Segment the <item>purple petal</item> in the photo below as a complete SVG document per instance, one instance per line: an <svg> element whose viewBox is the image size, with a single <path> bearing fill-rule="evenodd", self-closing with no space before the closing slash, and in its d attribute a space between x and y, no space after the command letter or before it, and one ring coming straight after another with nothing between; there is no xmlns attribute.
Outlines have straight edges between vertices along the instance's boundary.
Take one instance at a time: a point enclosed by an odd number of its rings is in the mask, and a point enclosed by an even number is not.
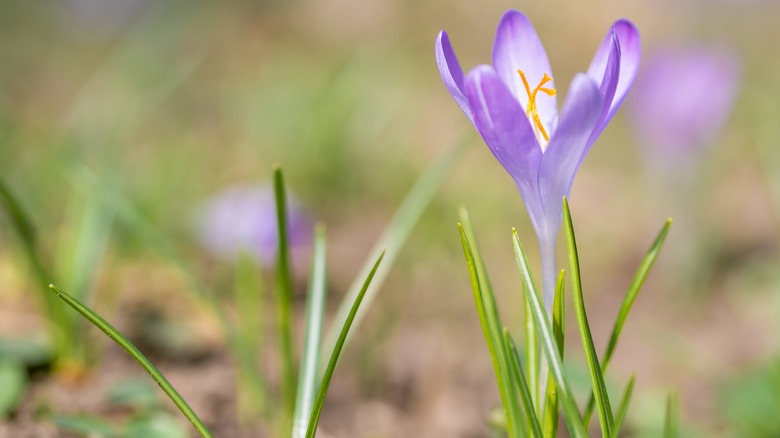
<svg viewBox="0 0 780 438"><path fill-rule="evenodd" d="M608 111L599 124L598 134L611 119L622 103L636 76L641 54L640 39L638 31L630 21L624 19L616 22L604 38L592 61L587 73L594 80L603 86L607 79L614 80L607 69L610 63L615 61L615 55L619 61L619 74L613 95L609 101ZM617 39L618 49L616 54L614 37Z"/></svg>
<svg viewBox="0 0 780 438"><path fill-rule="evenodd" d="M602 43L602 47L606 45L606 51L600 47L589 68L587 74L593 82L600 84L599 88L603 101L602 109L600 113L599 119L589 141L590 146L606 126L608 114L619 82L621 54L618 39L613 27L608 33Z"/></svg>
<svg viewBox="0 0 780 438"><path fill-rule="evenodd" d="M517 69L523 71L532 90L539 84L545 73L552 77L552 73L546 52L530 20L523 13L513 10L509 10L503 16L498 26L493 49L493 62L495 70L515 97L525 111L529 97ZM548 132L554 132L557 122L557 102L555 96L548 96L540 92L537 97L537 109L543 124ZM554 82L549 82L545 86L549 88L554 88Z"/></svg>
<svg viewBox="0 0 780 438"><path fill-rule="evenodd" d="M731 51L708 47L693 47L680 50L664 50L651 57L639 75L630 102L630 119L639 137L640 142L651 156L668 167L689 162L702 148L711 144L716 138L728 116L734 101L739 83L740 61Z"/></svg>
<svg viewBox="0 0 780 438"><path fill-rule="evenodd" d="M243 251L253 256L262 266L271 266L275 263L278 240L276 209L274 193L270 186L236 186L224 191L207 201L199 214L198 236L204 246L218 257L231 259ZM294 199L288 195L288 238L292 247L304 244L309 240L311 225L309 219Z"/></svg>
<svg viewBox="0 0 780 438"><path fill-rule="evenodd" d="M561 121L548 146L541 161L538 184L542 203L545 212L547 233L556 233L560 225L562 196L568 195L575 175L584 157L590 136L599 118L603 102L602 96L596 84L586 74L578 74L573 80L562 110Z"/></svg>
<svg viewBox="0 0 780 438"><path fill-rule="evenodd" d="M437 64L443 81L449 92L472 123L474 123L474 117L464 91L464 75L450 42L448 35L443 29L437 36L435 47L435 51Z"/></svg>
<svg viewBox="0 0 780 438"><path fill-rule="evenodd" d="M542 152L524 110L513 97L493 68L486 65L475 67L468 75L465 81L466 95L473 110L475 125L493 154L521 188L521 192L535 185L538 172L538 166L542 156Z"/></svg>

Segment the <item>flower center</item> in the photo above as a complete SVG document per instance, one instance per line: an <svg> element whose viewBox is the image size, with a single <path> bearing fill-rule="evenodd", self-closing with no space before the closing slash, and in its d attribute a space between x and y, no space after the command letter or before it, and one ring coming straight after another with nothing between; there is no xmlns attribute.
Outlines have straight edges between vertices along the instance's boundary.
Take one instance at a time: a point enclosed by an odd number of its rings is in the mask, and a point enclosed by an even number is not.
<svg viewBox="0 0 780 438"><path fill-rule="evenodd" d="M553 80L547 73L544 73L543 77L537 86L532 91L523 70L518 69L517 71L521 78L528 96L528 101L526 109L527 116L531 122L537 137L544 146L549 142L549 136L545 130L537 110L536 99L537 93L541 91L549 96L556 96L556 89L543 87L544 85Z"/></svg>

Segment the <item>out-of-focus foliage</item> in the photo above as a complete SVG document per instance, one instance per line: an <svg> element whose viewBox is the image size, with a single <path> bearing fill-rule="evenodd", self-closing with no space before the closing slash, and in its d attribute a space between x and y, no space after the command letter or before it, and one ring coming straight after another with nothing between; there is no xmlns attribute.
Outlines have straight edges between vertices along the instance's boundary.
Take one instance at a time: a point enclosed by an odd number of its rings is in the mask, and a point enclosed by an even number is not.
<svg viewBox="0 0 780 438"><path fill-rule="evenodd" d="M620 111L584 162L575 182L570 204L577 221L586 301L605 313L589 314L596 348L606 345L610 320L648 241L666 216L674 217L675 227L624 332L611 372L624 383L636 371L636 385L625 427L641 436L645 424L634 409L664 404L655 394L678 388L681 426L712 436L758 411L736 402L764 398L769 374L759 373L723 405L716 396L724 378L773 362L780 345L778 278L780 223L780 61L775 57L780 5L771 1L621 1L570 2L355 0L225 1L43 0L0 2L0 174L32 216L46 260L73 259L75 235L92 194L78 185L78 169L87 168L105 188L120 194L163 232L224 298L231 287L232 269L201 250L191 232L197 207L208 196L234 184L267 184L274 162L284 165L289 186L313 218L329 224L329 289L344 291L382 228L426 163L466 133L474 144L402 252L365 324L342 360L344 381L334 380L334 399L345 407L330 419L326 408L321 424L336 434L363 436L368 429L392 436L480 435L485 427L480 416L498 402L486 354L478 355L471 346L482 342L458 246L455 208L462 203L471 210L505 321L519 321L522 313L521 289L506 236L513 225L524 242L534 236L515 187L465 120L440 82L433 56L433 38L442 27L458 37L454 43L465 66L487 62L495 24L506 8L518 8L531 17L548 50L556 83L563 88L589 60L608 25L623 16L631 19L641 32L646 55L661 47L717 44L732 48L742 63L741 83L730 116L693 173L671 186L649 170L625 115ZM93 273L96 309L123 309L105 316L132 319L133 309L151 308L214 343L215 322L182 295L183 279L141 245L127 227L113 223L102 261ZM34 337L44 326L24 256L3 213L0 217L0 337ZM572 355L566 365L585 367L582 357ZM307 264L293 261L298 282ZM535 250L528 251L532 268L539 267ZM665 92L676 95L674 83Z"/></svg>

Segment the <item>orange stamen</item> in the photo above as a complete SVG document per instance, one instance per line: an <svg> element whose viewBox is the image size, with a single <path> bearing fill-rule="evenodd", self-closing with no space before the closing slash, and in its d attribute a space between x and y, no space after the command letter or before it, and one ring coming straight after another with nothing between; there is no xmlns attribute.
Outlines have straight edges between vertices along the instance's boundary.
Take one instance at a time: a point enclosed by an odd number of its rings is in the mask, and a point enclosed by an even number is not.
<svg viewBox="0 0 780 438"><path fill-rule="evenodd" d="M518 69L518 72L521 78L529 99L527 105L527 115L532 122L534 126L542 136L546 142L549 142L549 137L544 128L537 109L536 102L537 93L541 91L549 96L556 96L556 89L543 87L544 85L553 80L547 73L544 73L543 77L537 86L532 91L523 71Z"/></svg>

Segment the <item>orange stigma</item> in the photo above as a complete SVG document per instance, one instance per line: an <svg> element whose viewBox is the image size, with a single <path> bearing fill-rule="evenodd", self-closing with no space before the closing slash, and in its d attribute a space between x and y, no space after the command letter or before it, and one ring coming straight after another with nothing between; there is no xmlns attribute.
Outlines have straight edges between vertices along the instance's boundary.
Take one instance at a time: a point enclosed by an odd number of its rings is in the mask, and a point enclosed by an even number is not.
<svg viewBox="0 0 780 438"><path fill-rule="evenodd" d="M556 96L556 89L543 87L544 85L553 80L547 73L544 73L543 77L537 86L532 91L523 70L517 70L521 78L528 96L527 110L526 111L527 115L531 121L535 131L542 136L545 142L549 142L549 137L543 126L542 122L538 113L536 103L536 97L538 92L540 91L550 96Z"/></svg>

